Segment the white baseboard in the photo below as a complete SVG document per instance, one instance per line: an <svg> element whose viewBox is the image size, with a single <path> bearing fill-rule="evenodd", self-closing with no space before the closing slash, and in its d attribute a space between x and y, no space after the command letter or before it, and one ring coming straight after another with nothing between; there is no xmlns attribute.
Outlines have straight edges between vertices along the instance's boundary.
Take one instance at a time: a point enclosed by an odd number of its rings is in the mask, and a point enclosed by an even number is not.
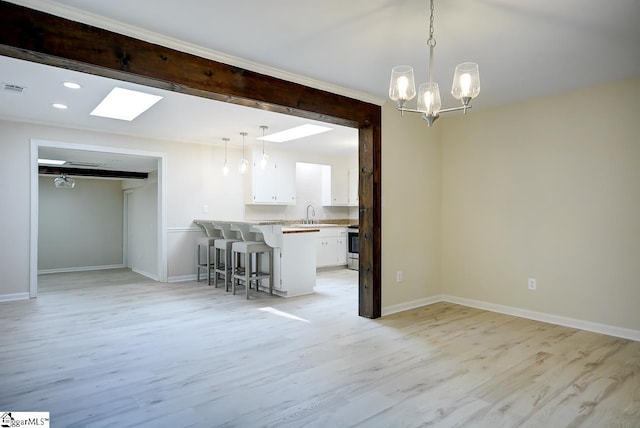
<svg viewBox="0 0 640 428"><path fill-rule="evenodd" d="M155 281L159 282L159 280L158 276L141 270L136 268L131 268L132 271L136 273L146 277Z"/></svg>
<svg viewBox="0 0 640 428"><path fill-rule="evenodd" d="M0 295L0 302L5 302L21 300L29 299L29 297L30 297L28 292L25 292L21 293L17 293Z"/></svg>
<svg viewBox="0 0 640 428"><path fill-rule="evenodd" d="M121 269L127 267L123 264L117 264L115 265L88 266L76 267L62 268L50 269L46 269L38 270L38 275L51 274L56 273L60 273L79 272L100 270L115 269Z"/></svg>
<svg viewBox="0 0 640 428"><path fill-rule="evenodd" d="M168 283L186 282L191 281L196 281L197 279L195 274L190 274L192 275L172 276L168 278ZM203 278L201 275L201 278L206 279L206 273Z"/></svg>
<svg viewBox="0 0 640 428"><path fill-rule="evenodd" d="M167 232L170 233L202 233L202 230L198 227L169 227L171 228L167 228Z"/></svg>
<svg viewBox="0 0 640 428"><path fill-rule="evenodd" d="M442 301L453 303L475 308L519 317L578 329L632 340L636 341L640 341L640 331L636 330L613 326L582 320L565 317L541 312L534 311L487 302L447 295L443 295Z"/></svg>
<svg viewBox="0 0 640 428"><path fill-rule="evenodd" d="M636 341L640 341L640 331L626 328L613 326L582 320L508 306L482 301L464 298L448 295L437 295L426 298L419 299L404 303L385 307L382 308L382 316L388 315L440 302L447 302L489 311L549 323L607 335Z"/></svg>
<svg viewBox="0 0 640 428"><path fill-rule="evenodd" d="M443 301L443 295L437 295L426 298L419 299L395 305L387 306L382 308L382 316L390 315L396 313L417 308L420 307L429 305Z"/></svg>

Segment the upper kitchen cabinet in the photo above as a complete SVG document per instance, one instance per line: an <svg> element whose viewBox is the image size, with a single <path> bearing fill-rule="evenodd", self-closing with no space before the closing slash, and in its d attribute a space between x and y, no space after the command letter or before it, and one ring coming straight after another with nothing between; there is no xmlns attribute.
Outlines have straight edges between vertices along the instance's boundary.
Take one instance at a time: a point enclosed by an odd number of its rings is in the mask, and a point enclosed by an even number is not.
<svg viewBox="0 0 640 428"><path fill-rule="evenodd" d="M289 155L285 153L270 153L269 161L265 168L262 168L260 162L262 155L261 150L252 150L252 160L249 174L251 175L250 179L245 182L247 187L246 198L246 204L296 205L296 185L295 160Z"/></svg>
<svg viewBox="0 0 640 428"><path fill-rule="evenodd" d="M358 206L358 172L356 163L355 167L352 165L326 165L323 169L323 185L322 204L325 206Z"/></svg>

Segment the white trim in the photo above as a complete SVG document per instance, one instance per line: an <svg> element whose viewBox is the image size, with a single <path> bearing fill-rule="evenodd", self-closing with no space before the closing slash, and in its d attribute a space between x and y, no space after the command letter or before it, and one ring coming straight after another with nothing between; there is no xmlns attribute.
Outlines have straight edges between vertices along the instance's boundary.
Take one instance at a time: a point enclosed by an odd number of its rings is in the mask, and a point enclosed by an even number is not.
<svg viewBox="0 0 640 428"><path fill-rule="evenodd" d="M194 232L200 233L202 232L200 228L196 227L171 227L167 229L168 234L169 233Z"/></svg>
<svg viewBox="0 0 640 428"><path fill-rule="evenodd" d="M384 105L385 99L366 93L324 82L276 68L260 64L210 49L199 46L166 36L75 8L45 0L23 0L18 3L24 6L75 21L80 22L127 36L201 57L281 79L352 98L380 106Z"/></svg>
<svg viewBox="0 0 640 428"><path fill-rule="evenodd" d="M389 315L405 311L429 305L443 301L443 295L437 295L429 297L410 301L399 304L388 306L382 307L382 316Z"/></svg>
<svg viewBox="0 0 640 428"><path fill-rule="evenodd" d="M29 293L25 292L21 293L17 293L0 295L0 302L6 302L29 299L30 297Z"/></svg>
<svg viewBox="0 0 640 428"><path fill-rule="evenodd" d="M476 300L447 295L443 295L442 301L490 311L519 317L573 328L638 341L640 341L640 331L636 330L613 326L582 320L565 317L541 312L534 311Z"/></svg>
<svg viewBox="0 0 640 428"><path fill-rule="evenodd" d="M171 283L185 282L192 281L196 281L197 279L195 274L190 274L192 275L173 276L168 278L168 282Z"/></svg>
<svg viewBox="0 0 640 428"><path fill-rule="evenodd" d="M132 272L133 272L146 277L155 281L160 282L158 279L158 276L141 270L140 269L132 268Z"/></svg>
<svg viewBox="0 0 640 428"><path fill-rule="evenodd" d="M43 275L57 273L82 272L89 271L103 270L116 269L122 269L126 267L124 264L117 264L113 265L89 266L74 267L62 268L46 269L38 270L38 275Z"/></svg>
<svg viewBox="0 0 640 428"><path fill-rule="evenodd" d="M122 226L123 234L123 262L122 262L125 267L129 267L130 263L129 262L129 214L128 212L129 208L130 198L134 190L128 189L123 191L123 228Z"/></svg>
<svg viewBox="0 0 640 428"><path fill-rule="evenodd" d="M167 163L168 157L166 153L162 153L158 158L158 191L157 212L158 253L157 270L159 274L156 281L163 282L167 282L168 272L168 245L167 220L167 197L166 193L167 189Z"/></svg>
<svg viewBox="0 0 640 428"><path fill-rule="evenodd" d="M30 297L37 297L38 253L38 216L39 212L38 202L39 198L38 179L38 167L37 160L39 147L49 147L60 148L140 156L156 158L158 163L157 224L158 243L157 248L157 275L142 273L141 274L159 282L166 282L168 271L167 224L166 170L168 157L166 153L127 149L118 147L69 143L39 139L31 139L30 179L31 183L30 240L29 292Z"/></svg>
<svg viewBox="0 0 640 428"><path fill-rule="evenodd" d="M32 139L30 150L30 196L31 200L30 205L30 245L29 272L29 297L33 298L37 297L37 288L38 246L38 233L39 193L39 180L38 160L39 143Z"/></svg>

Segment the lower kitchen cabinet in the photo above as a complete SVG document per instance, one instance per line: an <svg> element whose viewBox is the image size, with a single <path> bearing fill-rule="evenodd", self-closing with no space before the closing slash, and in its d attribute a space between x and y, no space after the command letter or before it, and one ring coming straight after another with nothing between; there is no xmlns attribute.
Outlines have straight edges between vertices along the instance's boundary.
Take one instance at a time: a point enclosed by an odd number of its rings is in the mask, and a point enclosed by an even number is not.
<svg viewBox="0 0 640 428"><path fill-rule="evenodd" d="M321 228L316 238L316 267L325 267L347 265L347 232L346 228L340 227L328 227L326 228Z"/></svg>

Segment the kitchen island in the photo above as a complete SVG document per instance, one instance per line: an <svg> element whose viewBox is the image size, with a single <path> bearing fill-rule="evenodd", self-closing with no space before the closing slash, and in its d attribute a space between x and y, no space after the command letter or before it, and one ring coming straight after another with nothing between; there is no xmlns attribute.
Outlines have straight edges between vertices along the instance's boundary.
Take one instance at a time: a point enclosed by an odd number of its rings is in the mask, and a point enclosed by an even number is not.
<svg viewBox="0 0 640 428"><path fill-rule="evenodd" d="M309 294L313 293L316 282L316 237L321 229L310 227L288 227L281 224L268 223L204 220L195 220L195 222L212 224L215 229L216 224L226 224L231 226L231 230L246 229L248 225L250 231L257 234L258 238L262 237L268 246L273 247L274 269L273 275L274 285L274 293L283 297L291 297ZM268 287L260 288L268 291Z"/></svg>
<svg viewBox="0 0 640 428"><path fill-rule="evenodd" d="M313 293L316 282L316 251L315 238L320 230L316 228L306 228L284 227L280 225L254 225L254 229L260 231L263 235L266 243L274 248L274 287L277 294L286 297L291 297Z"/></svg>

